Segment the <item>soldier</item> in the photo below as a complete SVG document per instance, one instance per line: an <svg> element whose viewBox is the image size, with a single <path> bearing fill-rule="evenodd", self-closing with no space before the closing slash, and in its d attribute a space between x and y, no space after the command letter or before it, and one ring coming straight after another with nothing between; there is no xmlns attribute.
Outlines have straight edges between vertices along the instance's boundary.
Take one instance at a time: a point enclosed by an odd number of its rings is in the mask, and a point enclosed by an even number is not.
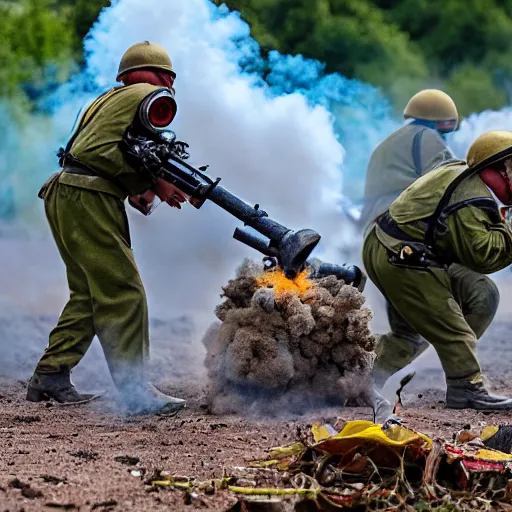
<svg viewBox="0 0 512 512"><path fill-rule="evenodd" d="M388 209L399 194L420 177L437 168L442 164L455 159L444 138L457 127L458 113L452 98L440 90L423 90L411 98L404 111L405 125L385 139L372 153L367 172L365 191L365 205L362 216L362 221L366 227L366 235L371 231L376 219ZM384 386L389 377L412 362L430 346L401 316L388 301L386 307L391 332L381 336L376 350L378 355L372 375L376 390ZM499 292L492 280L455 262L448 269L451 285L461 304L467 320L479 339L493 319L499 303ZM376 391L376 408L387 412L392 406Z"/></svg>
<svg viewBox="0 0 512 512"><path fill-rule="evenodd" d="M457 127L458 119L458 112L453 100L441 90L423 90L412 97L404 111L405 124L385 139L372 153L367 170L364 195L364 206L361 218L362 225L368 228L376 218L386 211L394 200L411 184L418 178L444 162L455 158L443 138Z"/></svg>
<svg viewBox="0 0 512 512"><path fill-rule="evenodd" d="M384 346L379 348L375 371L388 375L407 363L420 336L433 345L442 363L447 383L446 406L450 408L469 408L486 411L512 409L512 398L491 395L485 387L476 353L476 342L489 324L496 308L497 298L477 281L463 281L460 287L455 286L451 270L456 262L478 276L502 270L512 262L512 231L501 218L497 200L507 205L512 205L512 132L494 131L482 135L470 147L466 161L452 161L418 179L395 200L389 210L379 217L367 236L363 248L363 260L370 278L383 294L406 327L417 337L414 342L399 332L394 332L394 345L389 335ZM376 400L376 422L382 422L392 414L390 403ZM466 309L467 304L480 304L480 308ZM475 314L480 309L482 316Z"/></svg>
<svg viewBox="0 0 512 512"><path fill-rule="evenodd" d="M173 84L175 76L169 56L161 46L146 41L131 46L121 58L117 79L124 84L100 96L84 112L60 160L62 171L52 176L42 188L38 196L44 199L46 215L57 246L66 267L70 296L56 326L49 335L49 344L28 384L27 401L38 401L51 398L61 403L77 403L91 400L96 396L79 393L71 383L70 372L81 360L89 348L95 335L99 338L114 382L130 412L153 412L170 415L185 406L185 401L165 395L149 384L143 373L149 347L148 315L145 291L133 255L124 201L129 196L130 204L145 214L149 214L155 195L177 209L185 199L178 189L160 179L155 181L133 166L124 156L122 142L126 130L142 115L142 105L151 105L151 114L160 128L171 124L176 112Z"/></svg>

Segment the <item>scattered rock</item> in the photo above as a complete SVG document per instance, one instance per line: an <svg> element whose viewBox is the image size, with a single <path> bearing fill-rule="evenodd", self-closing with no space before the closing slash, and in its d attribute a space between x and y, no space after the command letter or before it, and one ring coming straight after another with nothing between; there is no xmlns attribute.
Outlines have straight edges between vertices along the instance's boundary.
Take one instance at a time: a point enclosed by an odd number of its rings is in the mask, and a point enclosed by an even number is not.
<svg viewBox="0 0 512 512"><path fill-rule="evenodd" d="M126 455L122 455L124 456L118 456L114 457L115 461L120 463L126 465L134 466L140 462L140 460L138 457L134 457Z"/></svg>
<svg viewBox="0 0 512 512"><path fill-rule="evenodd" d="M43 497L43 493L40 491L33 488L28 485L27 486L21 489L21 493L25 498L29 499L33 499L41 497Z"/></svg>
<svg viewBox="0 0 512 512"><path fill-rule="evenodd" d="M71 456L89 461L98 459L99 458L99 454L95 452L91 452L79 450L80 451L72 452L68 452Z"/></svg>
<svg viewBox="0 0 512 512"><path fill-rule="evenodd" d="M22 423L29 423L40 422L42 417L38 416L23 416L19 415L12 417L12 421Z"/></svg>
<svg viewBox="0 0 512 512"><path fill-rule="evenodd" d="M115 500L107 500L109 501L98 502L93 504L91 508L91 510L94 510L98 508L105 507L112 507L117 506L118 502Z"/></svg>
<svg viewBox="0 0 512 512"><path fill-rule="evenodd" d="M77 509L80 508L76 505L72 503L59 503L51 502L45 504L45 507L66 510L70 510Z"/></svg>
<svg viewBox="0 0 512 512"><path fill-rule="evenodd" d="M48 475L41 475L41 477L45 483L50 483L56 485L60 484L61 483L67 483L67 480L64 478L59 478L54 476Z"/></svg>
<svg viewBox="0 0 512 512"><path fill-rule="evenodd" d="M211 430L215 430L219 428L227 428L228 426L227 424L223 423L213 423L215 424L210 424L210 428Z"/></svg>
<svg viewBox="0 0 512 512"><path fill-rule="evenodd" d="M21 482L17 477L9 482L9 488L20 489L22 496L28 499L33 499L38 498L43 496L42 492L33 488L29 484Z"/></svg>

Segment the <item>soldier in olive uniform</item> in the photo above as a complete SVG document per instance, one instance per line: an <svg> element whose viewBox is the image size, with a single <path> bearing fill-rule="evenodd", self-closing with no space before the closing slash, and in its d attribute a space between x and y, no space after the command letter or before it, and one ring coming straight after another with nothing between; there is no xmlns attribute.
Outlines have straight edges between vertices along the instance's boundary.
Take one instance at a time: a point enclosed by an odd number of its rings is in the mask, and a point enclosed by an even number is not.
<svg viewBox="0 0 512 512"><path fill-rule="evenodd" d="M133 166L125 157L122 144L123 136L138 114L141 103L157 92L165 98L159 102L159 121L170 124L176 112L173 85L175 76L169 56L161 46L146 41L130 47L122 58L117 79L124 84L100 96L85 110L61 158L62 171L52 176L38 194L44 199L46 215L60 254L66 266L70 298L49 338L49 345L40 360L28 387L27 400L38 401L50 398L62 403L76 403L88 401L95 396L80 394L71 383L70 372L81 360L97 334L114 382L129 410L133 412L174 413L185 405L185 401L162 394L145 379L144 369L149 347L148 311L145 292L133 255L124 201L128 196L132 205L147 215L156 195L173 207L179 207L186 198L170 184L162 180L155 181Z"/></svg>
<svg viewBox="0 0 512 512"><path fill-rule="evenodd" d="M512 409L512 398L491 395L484 386L480 367L476 354L477 339L489 324L493 315L479 317L464 306L480 300L484 304L495 299L478 289L478 279L458 288L453 286L453 276L450 270L456 262L478 275L492 273L507 267L512 261L512 233L510 227L502 220L496 199L507 205L512 204L512 132L496 131L482 135L470 147L466 162L454 160L418 179L394 201L388 211L379 217L367 236L363 248L363 259L368 275L406 325L415 333L433 345L442 363L447 383L446 407L451 408L470 408L487 411ZM395 364L390 354L394 348L391 344L378 353L376 364L378 370L396 368L405 354L412 352L395 345ZM377 409L377 422L381 422L391 415L391 406L382 404ZM487 306L490 313L494 311L494 307Z"/></svg>
<svg viewBox="0 0 512 512"><path fill-rule="evenodd" d="M411 98L404 111L405 125L385 139L372 153L367 172L365 191L365 205L362 216L362 221L366 227L366 235L371 231L377 218L387 211L395 199L409 186L422 176L455 158L444 139L447 134L455 129L458 121L458 112L452 99L440 90L423 90ZM428 348L429 344L406 322L388 300L386 305L390 327L390 332L380 337L376 350L378 355L372 375L375 387L376 409L390 410L391 406L378 392L385 384L389 377L411 363ZM470 325L479 338L490 324L497 310L499 299L498 289L490 278L454 262L448 269L451 285Z"/></svg>

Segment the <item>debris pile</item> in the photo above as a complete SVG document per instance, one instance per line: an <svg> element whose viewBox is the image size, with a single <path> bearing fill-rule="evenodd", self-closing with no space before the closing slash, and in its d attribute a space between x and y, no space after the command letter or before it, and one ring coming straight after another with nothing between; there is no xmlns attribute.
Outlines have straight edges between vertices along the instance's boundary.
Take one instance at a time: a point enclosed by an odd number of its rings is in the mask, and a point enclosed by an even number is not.
<svg viewBox="0 0 512 512"><path fill-rule="evenodd" d="M248 499L266 501L271 497L313 501L320 510L346 509L369 510L452 510L456 511L499 510L512 510L512 455L488 448L480 438L459 437L453 444L440 439L432 440L427 436L393 422L379 425L366 421L352 421L344 424L339 431L330 425L317 423L310 428L299 430L299 440L293 444L272 449L268 460L251 462L247 467L234 468L221 479L204 482L197 482L161 472L150 481L154 487L170 487L199 495L226 492L244 502Z"/></svg>
<svg viewBox="0 0 512 512"><path fill-rule="evenodd" d="M365 298L357 289L332 276L310 280L306 270L291 282L279 269L264 270L263 266L246 259L237 272L236 277L223 288L223 301L215 310L220 322L211 326L203 341L207 351L205 363L210 377L210 408L214 413L247 412L252 407L280 410L284 407L305 408L308 400L340 405L351 399L366 400L368 377L374 358L375 337L369 327L372 312L363 306Z"/></svg>

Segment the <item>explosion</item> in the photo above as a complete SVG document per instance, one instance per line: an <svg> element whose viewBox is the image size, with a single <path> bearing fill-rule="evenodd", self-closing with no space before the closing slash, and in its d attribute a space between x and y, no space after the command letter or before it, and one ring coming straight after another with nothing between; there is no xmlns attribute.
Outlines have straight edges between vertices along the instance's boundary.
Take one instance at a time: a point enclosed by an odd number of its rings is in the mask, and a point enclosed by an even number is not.
<svg viewBox="0 0 512 512"><path fill-rule="evenodd" d="M216 314L221 322L212 325L203 340L207 353L205 362L210 379L209 404L213 413L260 411L269 412L286 410L290 412L302 411L309 403L343 405L349 399L365 398L369 373L374 357L375 338L369 327L372 312L363 306L365 298L357 289L332 276L317 279L309 278L307 270L291 281L278 269L264 270L263 266L246 259L237 271L237 275L223 287L223 302L216 307Z"/></svg>
<svg viewBox="0 0 512 512"><path fill-rule="evenodd" d="M309 271L307 270L300 273L295 279L291 280L287 278L281 269L277 268L264 273L259 277L257 279L257 287L265 287L272 288L276 296L279 296L288 291L296 293L300 297L313 286L312 281L308 279Z"/></svg>

